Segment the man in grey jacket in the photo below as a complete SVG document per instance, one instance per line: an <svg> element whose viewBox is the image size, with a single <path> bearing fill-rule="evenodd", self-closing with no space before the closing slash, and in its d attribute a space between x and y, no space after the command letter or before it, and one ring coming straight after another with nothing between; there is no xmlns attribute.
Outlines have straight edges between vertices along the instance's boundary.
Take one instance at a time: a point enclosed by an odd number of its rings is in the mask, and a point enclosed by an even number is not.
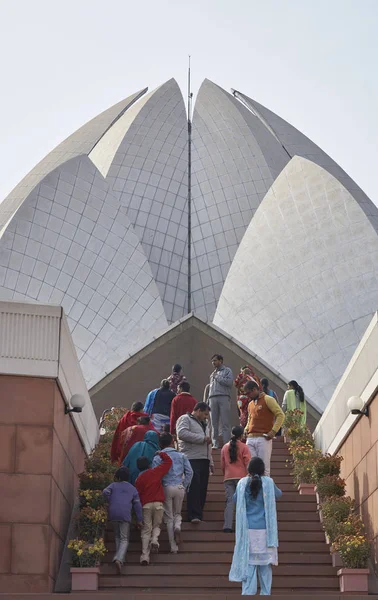
<svg viewBox="0 0 378 600"><path fill-rule="evenodd" d="M200 402L194 407L193 412L182 416L177 420L176 428L179 450L188 458L193 471L193 476L187 496L187 508L189 521L194 524L198 524L203 519L203 510L206 500L207 490L210 470L213 470L213 463L211 455L211 439L209 435L207 424L207 420L209 416L210 408L206 403Z"/></svg>
<svg viewBox="0 0 378 600"><path fill-rule="evenodd" d="M214 370L210 375L209 398L209 404L211 409L212 421L212 434L213 448L219 448L218 441L220 433L219 418L222 425L222 432L223 444L227 443L230 439L231 435L230 416L230 409L231 391L233 383L233 375L231 369L223 365L223 356L216 354L212 358L212 363Z"/></svg>

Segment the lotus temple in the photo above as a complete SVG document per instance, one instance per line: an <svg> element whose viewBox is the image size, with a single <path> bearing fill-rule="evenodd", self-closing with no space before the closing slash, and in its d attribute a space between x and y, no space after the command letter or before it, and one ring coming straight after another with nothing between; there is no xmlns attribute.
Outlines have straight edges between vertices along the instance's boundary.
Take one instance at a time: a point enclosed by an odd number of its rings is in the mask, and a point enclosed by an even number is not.
<svg viewBox="0 0 378 600"><path fill-rule="evenodd" d="M61 460L59 473L48 463L34 477L59 482L36 521L31 513L26 522L55 529L49 549L51 581L57 581L58 566L51 568L51 556L61 555L81 462L98 440L98 422L104 410L145 398L177 361L183 365L195 396L201 399L211 368L210 357L220 351L235 373L242 364L251 364L259 375L266 376L281 400L290 378L299 381L308 400L308 418L319 448L331 454L344 448L348 490L371 518L372 534L378 547L378 208L339 165L299 130L243 92L223 89L206 78L196 96L191 125L191 163L188 159L188 116L182 92L173 78L154 90L140 89L92 119L55 148L29 172L0 205L0 421L6 452L16 444L17 461L0 468L0 479L15 481L28 466L22 448L36 448L33 428L51 428L52 434L40 440ZM17 545L17 484L0 516L11 546ZM84 412L64 417L61 410L75 393L87 399ZM346 401L354 395L370 408L370 429L366 417L351 415ZM373 488L362 496L354 484L363 460ZM2 572L14 583L19 573L8 562ZM30 484L37 498L44 491L42 479ZM64 521L54 526L63 510L63 497L69 500ZM63 466L69 463L72 475Z"/></svg>

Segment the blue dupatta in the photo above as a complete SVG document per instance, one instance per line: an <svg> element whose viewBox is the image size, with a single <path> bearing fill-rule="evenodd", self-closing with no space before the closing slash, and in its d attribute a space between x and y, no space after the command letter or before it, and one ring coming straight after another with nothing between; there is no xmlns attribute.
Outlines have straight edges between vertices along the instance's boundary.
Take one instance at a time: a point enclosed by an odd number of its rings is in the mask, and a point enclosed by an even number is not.
<svg viewBox="0 0 378 600"><path fill-rule="evenodd" d="M144 412L151 416L153 409L155 401L155 398L157 393L160 388L156 388L148 393L145 403L144 408Z"/></svg>
<svg viewBox="0 0 378 600"><path fill-rule="evenodd" d="M237 498L236 509L236 539L233 558L229 576L229 581L243 581L247 579L249 556L249 541L248 524L245 495L247 486L250 482L250 477L245 477L239 481L236 491ZM267 547L278 547L278 534L276 504L273 480L269 477L261 476L266 523Z"/></svg>

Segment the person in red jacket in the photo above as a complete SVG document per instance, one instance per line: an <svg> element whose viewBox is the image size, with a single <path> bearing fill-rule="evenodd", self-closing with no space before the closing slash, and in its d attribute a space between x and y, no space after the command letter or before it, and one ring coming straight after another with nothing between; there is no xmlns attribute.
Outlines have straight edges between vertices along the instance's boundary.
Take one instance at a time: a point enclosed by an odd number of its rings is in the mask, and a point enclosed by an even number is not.
<svg viewBox="0 0 378 600"><path fill-rule="evenodd" d="M121 435L124 430L137 424L138 418L142 416L148 416L143 410L144 406L142 402L134 402L131 407L131 409L126 412L120 420L117 427L113 437L111 449L111 462L114 463L119 461L120 456L122 448L121 439Z"/></svg>
<svg viewBox="0 0 378 600"><path fill-rule="evenodd" d="M164 515L163 503L165 499L164 489L162 483L162 479L168 472L173 464L169 454L160 451L159 456L163 462L157 466L150 469L150 462L148 458L143 456L137 459L137 466L141 473L137 478L135 483L143 509L143 524L141 532L142 544L142 551L140 563L145 566L149 564L150 560L150 552L155 553L159 552L159 544L158 540L160 533L160 528Z"/></svg>
<svg viewBox="0 0 378 600"><path fill-rule="evenodd" d="M121 465L128 453L131 448L136 442L143 441L145 436L146 432L151 430L156 431L152 424L149 416L143 416L138 418L138 424L128 428L121 434L121 441L120 439L121 451L119 457L119 464Z"/></svg>
<svg viewBox="0 0 378 600"><path fill-rule="evenodd" d="M183 415L188 413L192 413L194 407L197 403L196 399L190 394L190 384L186 381L182 381L178 387L178 395L172 400L170 418L170 426L172 435L176 435L176 424L178 419Z"/></svg>

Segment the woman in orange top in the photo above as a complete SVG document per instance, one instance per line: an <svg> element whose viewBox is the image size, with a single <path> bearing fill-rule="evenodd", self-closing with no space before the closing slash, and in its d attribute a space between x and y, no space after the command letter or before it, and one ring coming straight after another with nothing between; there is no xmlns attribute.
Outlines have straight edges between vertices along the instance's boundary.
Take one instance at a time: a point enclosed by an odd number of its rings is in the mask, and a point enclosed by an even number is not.
<svg viewBox="0 0 378 600"><path fill-rule="evenodd" d="M221 466L224 477L224 482L226 498L226 505L224 513L224 526L223 531L227 533L232 533L232 529L234 508L233 497L239 480L246 476L247 472L247 468L251 457L249 449L241 440L244 434L244 430L241 426L237 426L232 429L232 436L230 441L223 446L221 453Z"/></svg>

